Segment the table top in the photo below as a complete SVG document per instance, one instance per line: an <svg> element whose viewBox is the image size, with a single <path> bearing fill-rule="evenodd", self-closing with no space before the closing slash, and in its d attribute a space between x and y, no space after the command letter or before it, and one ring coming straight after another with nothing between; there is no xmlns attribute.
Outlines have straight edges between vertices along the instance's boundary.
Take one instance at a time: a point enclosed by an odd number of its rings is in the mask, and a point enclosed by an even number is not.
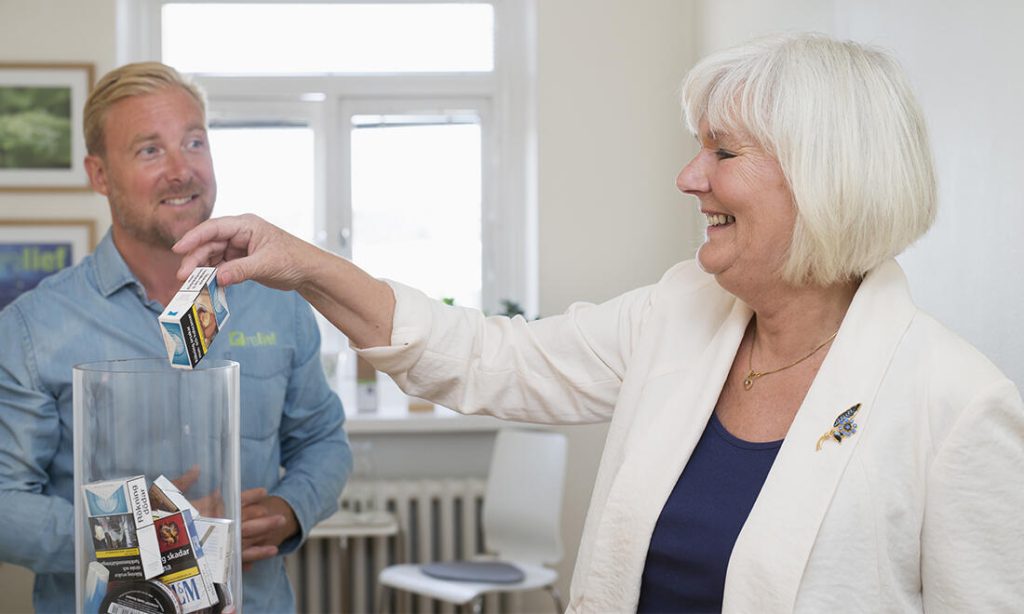
<svg viewBox="0 0 1024 614"><path fill-rule="evenodd" d="M339 511L317 524L310 532L309 538L331 538L364 537L396 535L399 530L397 518L393 513L387 512L357 513L346 511Z"/></svg>

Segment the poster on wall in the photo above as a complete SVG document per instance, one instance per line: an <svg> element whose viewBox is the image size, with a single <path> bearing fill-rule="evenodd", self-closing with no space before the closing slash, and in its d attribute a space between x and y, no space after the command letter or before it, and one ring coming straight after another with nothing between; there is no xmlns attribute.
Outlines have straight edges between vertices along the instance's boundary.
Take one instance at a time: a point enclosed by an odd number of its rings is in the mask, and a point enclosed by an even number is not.
<svg viewBox="0 0 1024 614"><path fill-rule="evenodd" d="M84 166L85 148L82 124L84 104L93 84L94 70L92 64L52 64L0 63L0 191L67 191L88 189L88 180Z"/></svg>
<svg viewBox="0 0 1024 614"><path fill-rule="evenodd" d="M1 220L0 225L0 310L21 294L35 287L46 277L80 262L95 247L95 226L91 220Z"/></svg>

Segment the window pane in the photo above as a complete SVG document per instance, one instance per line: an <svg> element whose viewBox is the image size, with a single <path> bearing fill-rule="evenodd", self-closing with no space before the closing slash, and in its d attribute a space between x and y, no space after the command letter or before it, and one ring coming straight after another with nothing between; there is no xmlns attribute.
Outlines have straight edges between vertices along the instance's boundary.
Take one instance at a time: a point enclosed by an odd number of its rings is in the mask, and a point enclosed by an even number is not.
<svg viewBox="0 0 1024 614"><path fill-rule="evenodd" d="M493 70L493 6L484 3L431 4L219 4L168 3L164 5L162 15L162 59L183 72L234 74L420 72L473 72Z"/></svg>
<svg viewBox="0 0 1024 614"><path fill-rule="evenodd" d="M357 116L353 118L351 167L353 212L352 247L353 260L375 276L391 278L416 287L436 298L453 297L459 305L477 307L481 306L481 135L479 118L474 115L450 115L436 117L406 116Z"/></svg>
<svg viewBox="0 0 1024 614"><path fill-rule="evenodd" d="M304 127L214 127L209 132L219 193L213 215L220 216L253 213L308 241L314 241L314 140L312 128Z"/></svg>

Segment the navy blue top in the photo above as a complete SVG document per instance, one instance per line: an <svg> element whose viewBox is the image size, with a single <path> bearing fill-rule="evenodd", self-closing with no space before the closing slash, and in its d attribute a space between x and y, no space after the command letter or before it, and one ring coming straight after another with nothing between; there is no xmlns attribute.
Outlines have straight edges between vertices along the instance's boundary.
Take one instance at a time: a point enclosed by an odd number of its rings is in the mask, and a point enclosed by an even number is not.
<svg viewBox="0 0 1024 614"><path fill-rule="evenodd" d="M732 436L713 414L663 509L653 532L642 578L638 612L651 613L681 612L696 613L721 612L727 565L734 545L783 442L748 442Z"/></svg>

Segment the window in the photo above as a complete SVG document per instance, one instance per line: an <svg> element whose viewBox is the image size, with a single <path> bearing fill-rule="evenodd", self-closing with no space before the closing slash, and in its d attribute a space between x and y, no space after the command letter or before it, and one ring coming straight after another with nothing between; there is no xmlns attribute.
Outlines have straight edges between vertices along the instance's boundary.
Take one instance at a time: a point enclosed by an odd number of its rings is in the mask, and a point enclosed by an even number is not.
<svg viewBox="0 0 1024 614"><path fill-rule="evenodd" d="M533 179L529 25L533 0L482 0L474 1L374 0L326 2L137 0L118 4L123 14L122 57L133 60L157 58L193 76L208 92L212 147L219 191L216 215L254 212L295 234L351 259L374 275L406 282L437 298L452 297L457 303L499 312L501 299L512 299L536 313L536 219Z"/></svg>
<svg viewBox="0 0 1024 614"><path fill-rule="evenodd" d="M407 282L433 296L453 298L460 305L481 306L481 135L479 115L471 112L437 115L352 115L351 120L352 252L366 270L377 276L388 275ZM429 258L417 258L414 254L430 254Z"/></svg>
<svg viewBox="0 0 1024 614"><path fill-rule="evenodd" d="M351 259L372 274L405 282L436 297L498 313L504 298L520 303L528 313L536 313L536 246L530 25L535 0L387 0L286 2L282 0L126 0L118 3L121 60L159 59L190 75L207 90L211 145L218 182L217 216L253 212L305 239ZM321 320L325 365L338 365L333 380L348 410L355 411L353 360L335 329ZM405 399L386 377L379 392L384 411Z"/></svg>
<svg viewBox="0 0 1024 614"><path fill-rule="evenodd" d="M314 133L307 125L263 125L240 123L216 122L211 126L210 137L211 151L216 152L214 159L215 173L218 180L217 215L238 215L244 213L254 213L293 234L309 241L315 241L316 233L314 221ZM252 152L275 152L262 155L252 155Z"/></svg>
<svg viewBox="0 0 1024 614"><path fill-rule="evenodd" d="M240 74L467 72L493 70L493 6L485 2L444 4L338 3L303 4L299 3L221 4L186 2L166 2L161 16L162 58L184 72ZM230 38L230 45L220 44L226 38Z"/></svg>

